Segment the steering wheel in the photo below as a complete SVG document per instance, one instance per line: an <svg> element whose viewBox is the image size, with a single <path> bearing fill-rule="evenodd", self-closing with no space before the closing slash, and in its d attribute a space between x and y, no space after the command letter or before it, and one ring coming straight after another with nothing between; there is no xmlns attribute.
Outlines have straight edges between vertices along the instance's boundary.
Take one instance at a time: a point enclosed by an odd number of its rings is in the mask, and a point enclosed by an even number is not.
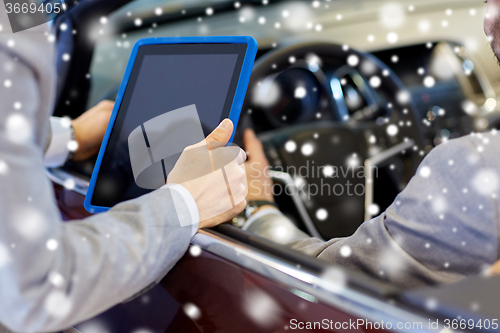
<svg viewBox="0 0 500 333"><path fill-rule="evenodd" d="M284 47L271 51L260 58L254 67L235 140L240 141L244 129L253 127L262 143L272 169L270 173L274 180L285 186L275 187L275 196L281 192L291 194L293 206L277 199L281 208L300 218L297 224L314 236L326 239L351 235L362 222L369 219L387 207L414 174L424 155L421 120L406 88L394 72L373 55L357 51L341 45L323 42L309 42ZM384 182L384 186L379 186L379 180Z"/></svg>

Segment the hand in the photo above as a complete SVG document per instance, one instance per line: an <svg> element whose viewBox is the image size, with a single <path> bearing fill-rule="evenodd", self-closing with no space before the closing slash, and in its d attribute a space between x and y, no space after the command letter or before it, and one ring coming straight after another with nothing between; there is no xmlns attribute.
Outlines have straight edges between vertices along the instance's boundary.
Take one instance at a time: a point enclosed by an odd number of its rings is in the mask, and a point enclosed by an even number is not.
<svg viewBox="0 0 500 333"><path fill-rule="evenodd" d="M246 158L245 152L237 146L225 147L233 132L233 124L229 119L225 119L206 139L199 143L185 149L167 178L167 184L175 183L184 186L191 194L195 200L198 208L200 219L199 228L209 228L229 220L241 212L246 206L246 176L243 164Z"/></svg>
<svg viewBox="0 0 500 333"><path fill-rule="evenodd" d="M500 275L500 261L498 261L492 266L488 272L488 275Z"/></svg>
<svg viewBox="0 0 500 333"><path fill-rule="evenodd" d="M245 165L247 176L248 190L247 201L256 200L262 200L274 202L274 198L272 190L273 188L273 183L267 173L269 169L269 164L263 150L262 144L256 136L253 130L247 129L244 134L244 144L248 155L248 159Z"/></svg>
<svg viewBox="0 0 500 333"><path fill-rule="evenodd" d="M78 161L85 160L92 156L97 154L101 145L114 105L114 102L105 100L93 107L71 122L74 129L75 140L78 144L78 147L74 154L73 160Z"/></svg>

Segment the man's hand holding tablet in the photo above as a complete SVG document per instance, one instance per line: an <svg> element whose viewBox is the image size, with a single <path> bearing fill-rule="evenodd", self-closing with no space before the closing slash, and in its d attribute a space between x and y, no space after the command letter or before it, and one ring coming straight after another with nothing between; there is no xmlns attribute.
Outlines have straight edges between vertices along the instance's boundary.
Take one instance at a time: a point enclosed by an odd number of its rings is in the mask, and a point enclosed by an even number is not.
<svg viewBox="0 0 500 333"><path fill-rule="evenodd" d="M233 124L230 119L225 119L206 139L185 149L167 178L167 184L179 184L186 188L193 197L197 205L200 219L199 228L209 228L229 220L244 210L246 206L247 183L244 165L246 154L242 149L236 146L226 146L231 137L233 130Z"/></svg>

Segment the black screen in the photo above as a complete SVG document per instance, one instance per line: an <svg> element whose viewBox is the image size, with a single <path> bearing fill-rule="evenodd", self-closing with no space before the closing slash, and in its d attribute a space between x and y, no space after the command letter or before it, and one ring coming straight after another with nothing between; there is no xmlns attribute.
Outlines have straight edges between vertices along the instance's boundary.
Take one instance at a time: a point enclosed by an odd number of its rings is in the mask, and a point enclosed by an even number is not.
<svg viewBox="0 0 500 333"><path fill-rule="evenodd" d="M135 198L151 191L137 186L135 182L129 155L128 138L132 131L146 122L164 113L195 104L205 137L222 121L229 115L246 50L246 44L168 44L166 45L148 45L140 47L104 154L96 182L91 204L95 206L110 207L120 202Z"/></svg>

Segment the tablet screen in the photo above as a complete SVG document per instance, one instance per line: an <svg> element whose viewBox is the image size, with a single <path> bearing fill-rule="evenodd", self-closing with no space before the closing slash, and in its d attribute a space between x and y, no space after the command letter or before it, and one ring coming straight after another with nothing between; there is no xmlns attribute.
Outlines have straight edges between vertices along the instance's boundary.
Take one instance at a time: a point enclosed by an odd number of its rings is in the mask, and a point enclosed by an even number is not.
<svg viewBox="0 0 500 333"><path fill-rule="evenodd" d="M214 130L221 120L229 116L247 46L246 44L164 44L162 45L145 45L140 47L107 144L96 182L91 204L95 206L110 207L120 202L138 197L152 190L137 185L129 150L129 136L133 136L132 132L138 128L144 131L148 123L155 123L154 118L188 107L197 113L204 137ZM147 143L146 131L144 135Z"/></svg>

